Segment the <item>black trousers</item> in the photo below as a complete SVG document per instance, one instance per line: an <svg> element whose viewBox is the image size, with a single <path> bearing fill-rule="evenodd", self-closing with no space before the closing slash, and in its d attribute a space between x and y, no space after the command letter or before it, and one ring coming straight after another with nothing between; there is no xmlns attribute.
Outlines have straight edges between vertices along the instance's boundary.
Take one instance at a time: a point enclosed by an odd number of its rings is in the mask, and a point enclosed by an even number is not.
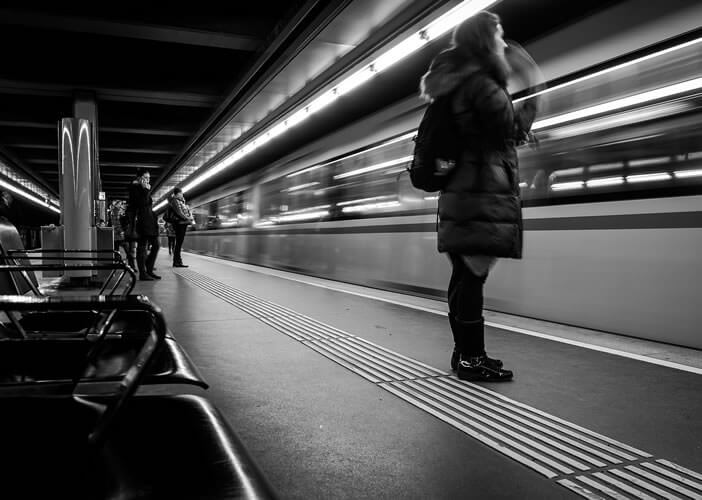
<svg viewBox="0 0 702 500"><path fill-rule="evenodd" d="M174 224L175 234L176 232L175 240L175 244L173 252L173 265L182 264L181 251L187 228L187 224Z"/></svg>
<svg viewBox="0 0 702 500"><path fill-rule="evenodd" d="M158 236L150 236L148 237L141 237L138 241L136 253L137 266L140 274L143 275L148 273L152 273L156 258L160 247L158 239ZM147 247L151 247L147 257L146 253Z"/></svg>
<svg viewBox="0 0 702 500"><path fill-rule="evenodd" d="M484 326L482 313L483 309L483 289L487 276L477 276L466 266L461 255L455 254L448 254L452 265L452 273L448 288L449 319L456 347L461 353L470 356L478 356L484 354Z"/></svg>

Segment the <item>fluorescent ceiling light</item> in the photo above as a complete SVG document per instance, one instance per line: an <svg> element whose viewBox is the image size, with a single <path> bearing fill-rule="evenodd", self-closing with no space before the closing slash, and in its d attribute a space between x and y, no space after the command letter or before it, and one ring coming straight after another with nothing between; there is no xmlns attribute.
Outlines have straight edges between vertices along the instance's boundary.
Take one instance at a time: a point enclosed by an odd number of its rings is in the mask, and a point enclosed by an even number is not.
<svg viewBox="0 0 702 500"><path fill-rule="evenodd" d="M408 162L412 160L414 156L407 156L388 161L354 170L341 174L336 175L332 177L336 180L358 175L400 164Z"/></svg>
<svg viewBox="0 0 702 500"><path fill-rule="evenodd" d="M535 122L532 127L532 130L537 130L567 122L585 118L599 114L613 111L624 108L641 104L695 90L702 88L702 77L682 82L607 102L597 105L566 113Z"/></svg>
<svg viewBox="0 0 702 500"><path fill-rule="evenodd" d="M18 195L44 208L47 208L52 211L60 214L62 212L58 208L40 199L35 196L4 181L0 179L0 186L1 186Z"/></svg>

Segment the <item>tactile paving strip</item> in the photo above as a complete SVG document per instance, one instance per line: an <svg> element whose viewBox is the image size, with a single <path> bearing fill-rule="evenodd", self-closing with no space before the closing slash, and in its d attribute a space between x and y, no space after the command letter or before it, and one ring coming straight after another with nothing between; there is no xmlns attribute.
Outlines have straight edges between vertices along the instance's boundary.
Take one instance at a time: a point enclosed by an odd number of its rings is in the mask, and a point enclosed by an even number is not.
<svg viewBox="0 0 702 500"><path fill-rule="evenodd" d="M656 459L650 454L486 389L479 385L457 380L454 376L279 305L234 288L191 270L178 270L178 274L202 289L240 309L382 388L583 497L591 499L702 499L702 475L666 460Z"/></svg>

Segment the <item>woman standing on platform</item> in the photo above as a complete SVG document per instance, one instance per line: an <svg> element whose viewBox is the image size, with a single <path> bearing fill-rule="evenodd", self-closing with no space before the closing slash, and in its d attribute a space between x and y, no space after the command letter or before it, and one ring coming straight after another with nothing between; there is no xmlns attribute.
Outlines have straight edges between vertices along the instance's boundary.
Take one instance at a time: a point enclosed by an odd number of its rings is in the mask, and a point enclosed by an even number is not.
<svg viewBox="0 0 702 500"><path fill-rule="evenodd" d="M189 267L182 262L181 253L182 246L188 225L192 224L192 215L190 210L185 201L183 193L181 189L176 187L173 191L173 193L169 200L169 205L173 214L173 218L171 222L175 231L175 244L173 252L173 267Z"/></svg>
<svg viewBox="0 0 702 500"><path fill-rule="evenodd" d="M455 166L439 199L438 250L447 253L452 265L452 274L448 288L449 319L455 343L451 364L460 379L478 381L503 381L512 379L513 372L504 368L501 361L487 356L484 343L483 288L489 272L498 257L522 258L522 217L516 144L527 136L536 112L535 99L527 100L518 110L514 109L507 86L511 71L505 52L507 45L503 39L503 30L498 16L488 12L481 12L457 26L453 33L452 46L438 55L421 81L422 98L431 101L441 96L450 96L454 123L460 138L460 150Z"/></svg>
<svg viewBox="0 0 702 500"><path fill-rule="evenodd" d="M138 168L136 179L129 185L128 219L131 227L130 236L136 239L137 243L136 257L140 280L148 281L162 278L153 272L154 267L159 248L158 234L159 230L156 215L152 209L153 202L150 192L150 174L145 168ZM150 249L148 256L145 255L149 245Z"/></svg>

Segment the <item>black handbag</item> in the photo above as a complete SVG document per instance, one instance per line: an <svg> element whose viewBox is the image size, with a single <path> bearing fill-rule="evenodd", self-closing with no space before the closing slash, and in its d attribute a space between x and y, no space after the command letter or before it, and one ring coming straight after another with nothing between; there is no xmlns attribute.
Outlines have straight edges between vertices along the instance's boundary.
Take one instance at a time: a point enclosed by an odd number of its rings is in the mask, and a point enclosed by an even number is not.
<svg viewBox="0 0 702 500"><path fill-rule="evenodd" d="M127 223L124 227L124 236L126 240L139 240L139 235L136 228L137 224L137 220L136 216L132 217L127 217Z"/></svg>

